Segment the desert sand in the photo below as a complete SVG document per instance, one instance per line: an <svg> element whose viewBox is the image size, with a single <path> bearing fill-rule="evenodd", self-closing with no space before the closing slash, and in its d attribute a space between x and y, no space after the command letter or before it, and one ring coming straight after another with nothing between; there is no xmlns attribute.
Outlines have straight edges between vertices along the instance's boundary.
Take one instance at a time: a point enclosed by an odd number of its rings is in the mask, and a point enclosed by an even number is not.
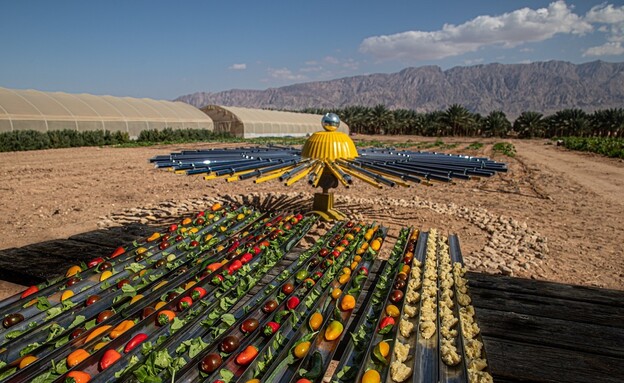
<svg viewBox="0 0 624 383"><path fill-rule="evenodd" d="M357 180L349 190L341 186L335 190L338 207L352 218L379 222L390 227L390 238L398 232L398 227L410 225L425 231L432 227L458 235L467 266L478 271L573 284L623 290L624 283L624 162L595 155L568 151L542 140L511 140L518 154L513 158L492 152L492 144L501 140L457 138L443 140L458 144L447 152L489 157L509 164L509 172L490 178L450 184L437 183L431 186L415 185L409 188L386 188L379 191ZM181 175L153 168L147 159L181 149L232 146L237 144L204 143L133 148L80 148L22 152L0 153L1 192L0 213L0 249L24 246L44 241L63 238L104 227L139 222L159 226L186 213L196 211L216 199L259 204L282 193L303 209L310 208L313 188L302 182L288 188L275 181L257 185L252 182L228 183ZM3 281L0 285L0 298L13 294L24 287ZM390 146L392 142L418 142L435 139L418 137L382 137ZM467 145L478 140L486 145L477 150L467 150ZM355 138L377 139L381 138L359 136ZM383 246L387 252L393 243Z"/></svg>

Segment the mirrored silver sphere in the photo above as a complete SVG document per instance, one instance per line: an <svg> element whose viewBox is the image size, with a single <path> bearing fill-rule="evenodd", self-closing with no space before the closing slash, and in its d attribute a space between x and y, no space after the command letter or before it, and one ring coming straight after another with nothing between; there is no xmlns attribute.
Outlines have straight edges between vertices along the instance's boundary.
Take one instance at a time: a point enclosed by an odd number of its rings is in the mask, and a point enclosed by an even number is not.
<svg viewBox="0 0 624 383"><path fill-rule="evenodd" d="M335 130L339 127L340 123L340 120L338 116L334 113L326 113L322 118L322 126L327 130Z"/></svg>

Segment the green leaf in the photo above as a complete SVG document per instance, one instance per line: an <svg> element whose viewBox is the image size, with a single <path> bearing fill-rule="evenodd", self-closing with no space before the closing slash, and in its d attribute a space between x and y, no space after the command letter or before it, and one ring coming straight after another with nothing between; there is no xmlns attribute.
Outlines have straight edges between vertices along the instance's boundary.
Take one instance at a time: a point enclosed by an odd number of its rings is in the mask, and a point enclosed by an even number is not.
<svg viewBox="0 0 624 383"><path fill-rule="evenodd" d="M57 379L60 375L54 374L49 371L45 373L40 375L39 375L30 382L33 383L50 383Z"/></svg>
<svg viewBox="0 0 624 383"><path fill-rule="evenodd" d="M221 317L221 321L225 323L229 326L231 326L236 322L236 318L231 314L223 314Z"/></svg>
<svg viewBox="0 0 624 383"><path fill-rule="evenodd" d="M86 330L90 330L92 328L96 326L96 318L95 318L91 320L87 322L86 322L84 326Z"/></svg>
<svg viewBox="0 0 624 383"><path fill-rule="evenodd" d="M134 297L136 294L137 293L136 288L129 284L124 284L121 289L123 293L124 294L128 296Z"/></svg>
<svg viewBox="0 0 624 383"><path fill-rule="evenodd" d="M14 330L9 332L5 335L5 339L10 340L16 338L25 332L27 330Z"/></svg>
<svg viewBox="0 0 624 383"><path fill-rule="evenodd" d="M82 315L77 315L68 328L72 328L79 325L80 324L85 321L86 317Z"/></svg>
<svg viewBox="0 0 624 383"><path fill-rule="evenodd" d="M192 340L190 344L189 352L189 356L190 358L194 358L196 356L203 350L208 346L208 343L204 342L201 337Z"/></svg>
<svg viewBox="0 0 624 383"><path fill-rule="evenodd" d="M52 360L52 371L57 374L60 375L65 374L68 370L67 366L64 360L61 362L60 362L57 364L54 363L54 360Z"/></svg>
<svg viewBox="0 0 624 383"><path fill-rule="evenodd" d="M174 317L174 319L171 325L171 328L172 332L175 332L182 328L184 326L185 322L177 317Z"/></svg>
<svg viewBox="0 0 624 383"><path fill-rule="evenodd" d="M55 323L50 326L49 331L48 338L47 336L46 342L51 340L53 339L65 330L64 328L57 323Z"/></svg>
<svg viewBox="0 0 624 383"><path fill-rule="evenodd" d="M37 309L41 311L45 311L51 308L52 306L46 297L38 297L37 300L37 306L36 304Z"/></svg>
<svg viewBox="0 0 624 383"><path fill-rule="evenodd" d="M132 263L124 268L126 269L124 270L129 270L133 272L133 273L137 273L143 269L145 268L145 266L141 264L137 263Z"/></svg>
<svg viewBox="0 0 624 383"><path fill-rule="evenodd" d="M20 356L24 356L27 355L33 350L37 348L42 344L36 342L28 345L20 351Z"/></svg>
<svg viewBox="0 0 624 383"><path fill-rule="evenodd" d="M227 369L221 369L219 372L220 376L224 383L228 383L234 379L234 373L233 373Z"/></svg>
<svg viewBox="0 0 624 383"><path fill-rule="evenodd" d="M64 310L60 307L52 307L46 311L46 319L50 319L62 313L63 311Z"/></svg>

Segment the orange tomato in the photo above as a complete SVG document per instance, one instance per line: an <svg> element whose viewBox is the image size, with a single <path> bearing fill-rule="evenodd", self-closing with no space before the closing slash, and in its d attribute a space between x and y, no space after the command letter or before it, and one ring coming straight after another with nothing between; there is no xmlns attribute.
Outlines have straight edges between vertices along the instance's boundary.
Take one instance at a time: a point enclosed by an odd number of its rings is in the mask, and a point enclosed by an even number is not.
<svg viewBox="0 0 624 383"><path fill-rule="evenodd" d="M344 296L343 297L341 303L341 309L344 311L348 311L354 309L356 302L355 298L352 295L348 294Z"/></svg>
<svg viewBox="0 0 624 383"><path fill-rule="evenodd" d="M86 359L90 356L89 352L83 349L77 349L68 355L66 359L66 363L69 368L73 368L74 367Z"/></svg>

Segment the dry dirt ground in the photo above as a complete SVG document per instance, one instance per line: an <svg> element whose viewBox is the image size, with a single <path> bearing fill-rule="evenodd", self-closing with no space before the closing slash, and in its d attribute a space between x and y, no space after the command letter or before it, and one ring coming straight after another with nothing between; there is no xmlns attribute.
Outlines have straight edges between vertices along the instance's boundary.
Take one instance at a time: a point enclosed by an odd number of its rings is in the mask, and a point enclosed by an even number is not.
<svg viewBox="0 0 624 383"><path fill-rule="evenodd" d="M541 140L527 141L511 140L518 152L514 159L491 151L495 140L462 139L444 139L458 145L446 152L488 156L509 164L509 172L490 178L452 184L416 185L410 188L387 188L380 191L357 181L350 189L337 188L337 206L353 218L379 222L390 227L390 236L396 235L400 226L411 225L422 230L436 227L444 232L458 234L467 265L474 270L576 284L624 290L624 162L584 153L571 152ZM208 182L198 177L189 177L155 169L148 162L149 157L183 149L227 146L223 144L188 144L135 148L81 148L9 153L0 153L0 192L0 249L23 246L48 240L58 239L108 226L137 221L157 225L186 213L198 210L215 198L259 204L281 193L287 193L286 200L307 208L314 191L303 181L288 189L275 181L257 185L249 181L238 183ZM0 298L17 292L20 286L0 282ZM381 137L389 142L420 142L432 139L416 137ZM478 150L467 150L468 143L478 141L486 144Z"/></svg>

